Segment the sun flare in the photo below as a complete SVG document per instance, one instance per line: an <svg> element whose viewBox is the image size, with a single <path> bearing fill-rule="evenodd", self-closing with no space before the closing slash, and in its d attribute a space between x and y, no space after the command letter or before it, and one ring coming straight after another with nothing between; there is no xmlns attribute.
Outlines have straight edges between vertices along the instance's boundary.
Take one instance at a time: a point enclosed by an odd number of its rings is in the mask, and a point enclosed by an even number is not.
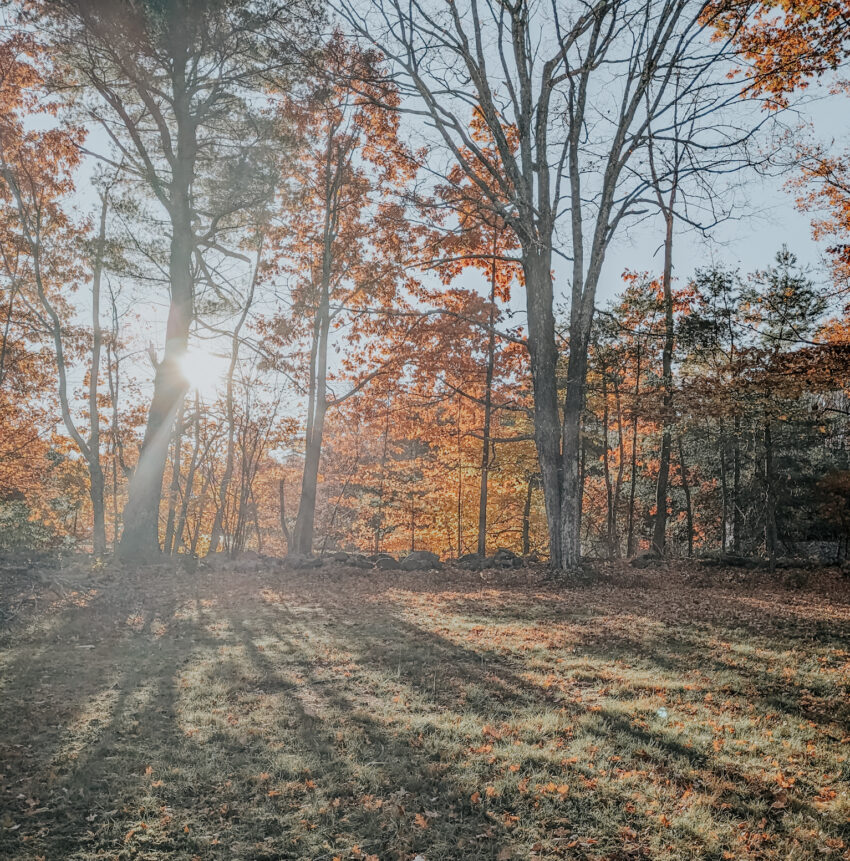
<svg viewBox="0 0 850 861"><path fill-rule="evenodd" d="M214 397L219 389L225 377L227 366L225 358L208 351L196 348L190 348L184 355L180 362L181 372L188 383L191 390L196 391L204 398Z"/></svg>

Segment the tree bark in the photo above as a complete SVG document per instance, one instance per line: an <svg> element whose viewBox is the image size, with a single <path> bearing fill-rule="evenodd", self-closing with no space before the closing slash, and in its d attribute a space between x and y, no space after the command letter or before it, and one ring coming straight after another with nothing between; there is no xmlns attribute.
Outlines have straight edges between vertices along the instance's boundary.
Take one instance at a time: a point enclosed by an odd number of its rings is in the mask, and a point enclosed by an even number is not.
<svg viewBox="0 0 850 861"><path fill-rule="evenodd" d="M285 478L279 479L279 511L281 531L284 537L288 552L291 540L291 537L286 518L285 487Z"/></svg>
<svg viewBox="0 0 850 861"><path fill-rule="evenodd" d="M568 365L562 437L562 475L560 536L561 540L560 566L567 570L577 570L581 562L581 536L582 480L579 467L581 444L581 420L583 411L587 369L587 357L590 323L581 317L570 326L570 352Z"/></svg>
<svg viewBox="0 0 850 861"><path fill-rule="evenodd" d="M193 280L191 266L194 244L191 191L196 157L196 127L190 111L190 99L186 84L188 48L175 51L172 73L177 142L171 180L169 212L172 230L169 261L170 303L163 358L156 366L153 394L138 462L130 483L119 554L123 559L141 559L158 556L160 552L158 529L159 511L170 430L188 387L181 371L181 361L186 351L194 311Z"/></svg>
<svg viewBox="0 0 850 861"><path fill-rule="evenodd" d="M482 444L477 549L478 556L486 557L488 485L490 456L490 443L492 400L492 385L495 363L495 312L497 269L496 251L498 233L494 229L493 246L493 259L491 263L489 326L485 379L483 437Z"/></svg>
<svg viewBox="0 0 850 861"><path fill-rule="evenodd" d="M93 333L91 363L89 382L89 410L90 418L89 455L88 462L90 485L90 495L93 513L93 550L95 557L105 554L107 545L105 521L105 482L100 453L100 426L98 402L99 371L102 346L102 331L100 325L100 309L101 285L106 236L106 225L108 206L108 192L103 192L102 201L92 280L92 323Z"/></svg>
<svg viewBox="0 0 850 861"><path fill-rule="evenodd" d="M766 550L771 572L775 569L777 549L776 500L774 468L774 450L772 438L772 431L770 419L766 417L764 423L764 459L765 481L765 540Z"/></svg>
<svg viewBox="0 0 850 861"><path fill-rule="evenodd" d="M640 382L641 362L640 344L638 343L636 355L635 388L635 402L633 407L631 445L630 480L627 537L627 557L631 558L635 553L634 540L634 516L636 489L637 432L639 419L638 414L638 402Z"/></svg>
<svg viewBox="0 0 850 861"><path fill-rule="evenodd" d="M679 436L677 440L678 446L678 456L682 482L686 503L687 540L688 544L688 558L693 557L693 513L690 486L688 479L687 467L685 462L682 438Z"/></svg>
<svg viewBox="0 0 850 861"><path fill-rule="evenodd" d="M175 521L177 500L179 493L179 489L181 470L181 445L183 426L184 403L181 403L175 425L173 439L172 470L171 482L168 499L165 534L163 544L163 550L166 555L173 555Z"/></svg>
<svg viewBox="0 0 850 861"><path fill-rule="evenodd" d="M672 252L674 219L673 206L675 198L675 185L670 196L669 204L664 209L666 228L664 250L664 266L662 280L664 311L664 340L662 352L662 377L663 397L662 436L655 498L656 512L653 530L652 551L659 555L664 555L666 547L667 504L672 443L673 405L673 392L672 361L675 335L672 290Z"/></svg>
<svg viewBox="0 0 850 861"><path fill-rule="evenodd" d="M563 568L561 493L560 428L556 371L558 354L556 345L551 274L551 250L540 250L523 254L523 268L526 286L528 327L528 343L534 395L534 434L539 463L549 537L550 567L555 570ZM577 426L574 442L578 443Z"/></svg>

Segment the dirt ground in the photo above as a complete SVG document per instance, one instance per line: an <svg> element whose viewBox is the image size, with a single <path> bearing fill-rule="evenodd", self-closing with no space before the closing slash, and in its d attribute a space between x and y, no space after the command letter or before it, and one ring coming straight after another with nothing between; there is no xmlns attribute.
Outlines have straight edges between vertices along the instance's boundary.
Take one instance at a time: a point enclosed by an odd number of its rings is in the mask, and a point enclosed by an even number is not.
<svg viewBox="0 0 850 861"><path fill-rule="evenodd" d="M6 566L0 584L0 859L418 859L521 859L850 858L850 582L836 571L767 575L670 567L642 572L603 565L586 582L566 584L545 581L542 571L406 573L327 568L299 573L257 562L214 571L162 567L43 570Z"/></svg>

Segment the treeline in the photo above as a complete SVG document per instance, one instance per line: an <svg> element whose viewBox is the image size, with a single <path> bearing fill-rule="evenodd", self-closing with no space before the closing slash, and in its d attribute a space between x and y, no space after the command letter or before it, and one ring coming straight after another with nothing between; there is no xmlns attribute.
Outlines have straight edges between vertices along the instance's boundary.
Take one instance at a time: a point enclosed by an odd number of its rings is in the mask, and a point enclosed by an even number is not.
<svg viewBox="0 0 850 861"><path fill-rule="evenodd" d="M0 547L75 546L131 558L253 550L302 556L344 548L398 554L422 548L452 557L507 548L569 570L582 558L721 552L775 558L813 542L842 557L848 529L846 244L831 245L829 272L803 272L786 249L753 274L712 265L674 279L675 238L683 228L706 229L732 206L725 182L795 155L803 207L826 204L831 216L817 223L817 236L844 236L846 217L842 162L787 135L768 135L804 80L765 66L759 3L718 6L686 0L625 0L569 15L563 32L521 3L486 21L424 6L403 13L390 35L375 25L371 0L341 2L336 22L310 3L182 1L166 5L65 0L12 6L0 44ZM616 234L653 212L665 258L660 273L627 273L620 296L604 306L596 298L607 250ZM807 55L807 76L841 68L826 20L821 65ZM515 59L498 72L472 44L511 43ZM794 11L768 38L795 44ZM557 256L567 257L569 274L554 276Z"/></svg>

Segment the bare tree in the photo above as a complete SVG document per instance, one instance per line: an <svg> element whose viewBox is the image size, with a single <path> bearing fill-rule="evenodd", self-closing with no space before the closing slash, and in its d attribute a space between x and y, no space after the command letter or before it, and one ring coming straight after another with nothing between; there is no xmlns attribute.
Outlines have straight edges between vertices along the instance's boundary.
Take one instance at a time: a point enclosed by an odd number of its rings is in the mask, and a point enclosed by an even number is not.
<svg viewBox="0 0 850 861"><path fill-rule="evenodd" d="M706 4L698 0L601 0L581 3L474 0L445 4L391 0L336 0L339 13L360 36L378 45L390 62L412 112L419 115L518 238L525 283L529 350L534 393L535 433L550 540L550 561L554 569L573 569L580 563L581 482L579 472L580 432L590 335L596 292L607 249L621 225L645 212L643 197L650 181L644 162L649 131L667 129L672 106L683 93L670 85L675 79L696 88L710 82L727 87L726 105L738 97L724 77L731 51L728 41L711 41L714 32ZM560 402L552 272L553 256L562 254L571 265L569 341L565 394ZM469 134L471 112L479 112L495 144L492 155ZM520 144L512 148L506 128L514 129Z"/></svg>

